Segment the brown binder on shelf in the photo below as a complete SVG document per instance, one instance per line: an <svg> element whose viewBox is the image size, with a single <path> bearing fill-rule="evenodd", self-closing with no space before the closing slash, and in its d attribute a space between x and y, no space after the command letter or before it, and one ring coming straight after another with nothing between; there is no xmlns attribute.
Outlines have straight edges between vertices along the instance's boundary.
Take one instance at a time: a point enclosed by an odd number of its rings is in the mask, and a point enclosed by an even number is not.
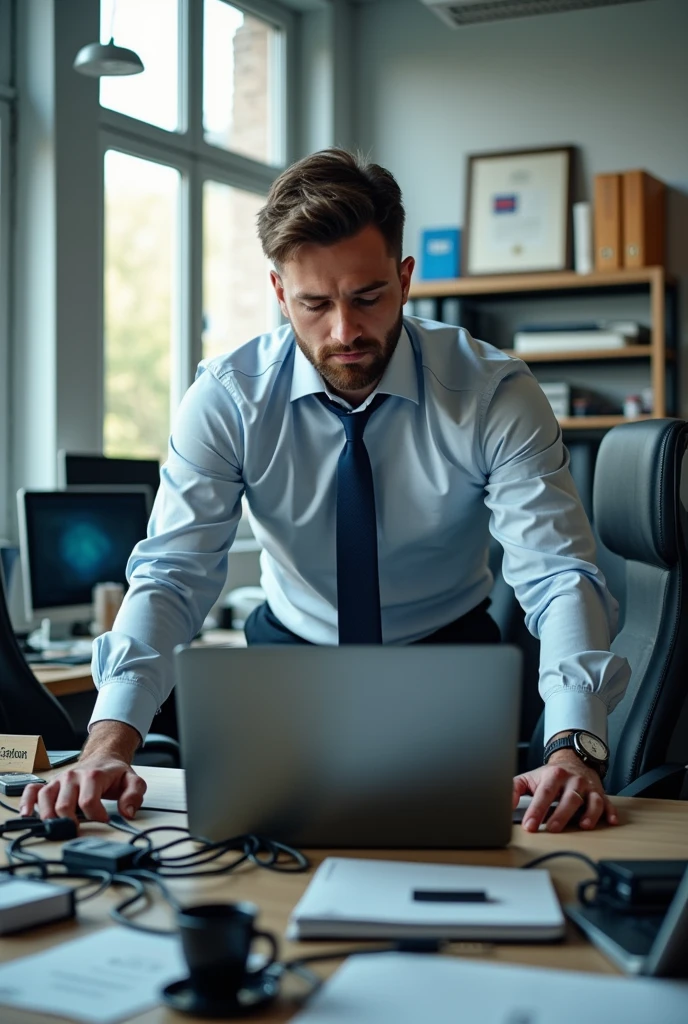
<svg viewBox="0 0 688 1024"><path fill-rule="evenodd" d="M665 260L665 207L666 187L664 183L641 169L624 172L622 189L623 199L623 219L624 267L634 268L658 265L663 267Z"/></svg>
<svg viewBox="0 0 688 1024"><path fill-rule="evenodd" d="M594 181L594 228L595 250L595 269L599 271L616 270L623 266L622 205L622 175L618 173L596 174Z"/></svg>

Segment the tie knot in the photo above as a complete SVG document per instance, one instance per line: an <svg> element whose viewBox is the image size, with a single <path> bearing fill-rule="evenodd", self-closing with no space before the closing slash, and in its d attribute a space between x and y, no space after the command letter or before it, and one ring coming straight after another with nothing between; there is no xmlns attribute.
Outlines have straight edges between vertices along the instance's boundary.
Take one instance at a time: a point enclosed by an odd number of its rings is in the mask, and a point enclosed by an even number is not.
<svg viewBox="0 0 688 1024"><path fill-rule="evenodd" d="M324 395L318 395L323 405L341 419L347 440L353 442L361 441L367 424L372 415L389 396L385 394L378 394L366 409L361 412L351 411L345 409L329 399Z"/></svg>

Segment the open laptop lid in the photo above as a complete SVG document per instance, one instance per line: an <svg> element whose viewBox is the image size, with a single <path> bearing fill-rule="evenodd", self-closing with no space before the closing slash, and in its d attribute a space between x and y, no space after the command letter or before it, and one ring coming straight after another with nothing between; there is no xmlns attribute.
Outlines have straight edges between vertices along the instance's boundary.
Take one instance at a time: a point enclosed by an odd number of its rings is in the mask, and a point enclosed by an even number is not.
<svg viewBox="0 0 688 1024"><path fill-rule="evenodd" d="M176 695L191 831L218 840L250 831L304 847L459 848L505 846L511 838L512 790L519 720L521 651L510 646L417 646L272 646L244 648L178 648L175 653Z"/></svg>
<svg viewBox="0 0 688 1024"><path fill-rule="evenodd" d="M688 978L688 869L687 869L665 916L652 948L640 973L659 977Z"/></svg>

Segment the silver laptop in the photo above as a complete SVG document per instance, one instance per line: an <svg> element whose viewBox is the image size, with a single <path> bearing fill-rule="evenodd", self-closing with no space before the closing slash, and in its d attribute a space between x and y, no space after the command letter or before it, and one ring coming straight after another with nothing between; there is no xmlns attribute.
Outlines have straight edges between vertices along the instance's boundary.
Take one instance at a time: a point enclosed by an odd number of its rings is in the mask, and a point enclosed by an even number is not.
<svg viewBox="0 0 688 1024"><path fill-rule="evenodd" d="M676 978L688 978L688 874L687 870L665 914L652 914L634 915L615 912L609 909L579 905L570 905L565 908L567 916L574 921L594 945L627 973Z"/></svg>
<svg viewBox="0 0 688 1024"><path fill-rule="evenodd" d="M520 700L521 654L510 646L293 646L236 648L179 647L175 653L176 695L191 833L217 840L247 833L263 835L301 847L458 848L502 847L510 841L512 828L512 780L515 769Z"/></svg>

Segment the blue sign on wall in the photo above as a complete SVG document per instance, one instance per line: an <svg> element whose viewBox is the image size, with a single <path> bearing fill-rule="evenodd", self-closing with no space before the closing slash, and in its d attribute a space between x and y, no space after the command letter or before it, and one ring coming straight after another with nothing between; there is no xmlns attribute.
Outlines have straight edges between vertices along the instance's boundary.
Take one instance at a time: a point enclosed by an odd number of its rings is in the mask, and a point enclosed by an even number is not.
<svg viewBox="0 0 688 1024"><path fill-rule="evenodd" d="M433 280L460 277L460 230L455 228L440 229L424 230L422 234L421 261L421 278L425 280Z"/></svg>

